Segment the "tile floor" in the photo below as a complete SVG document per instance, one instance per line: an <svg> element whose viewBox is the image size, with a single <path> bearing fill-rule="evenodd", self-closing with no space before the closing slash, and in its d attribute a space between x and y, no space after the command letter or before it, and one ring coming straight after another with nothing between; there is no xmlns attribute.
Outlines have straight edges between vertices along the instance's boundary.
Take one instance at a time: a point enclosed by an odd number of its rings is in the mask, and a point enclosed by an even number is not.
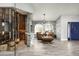
<svg viewBox="0 0 79 59"><path fill-rule="evenodd" d="M30 47L25 46L27 45L22 45L22 42L19 46L21 47L19 49L17 46L16 55L19 56L79 56L79 41L63 41L55 40L51 43L47 44L42 43L42 42L35 39L36 40L33 40ZM0 55L3 56L14 56L14 51L0 51Z"/></svg>

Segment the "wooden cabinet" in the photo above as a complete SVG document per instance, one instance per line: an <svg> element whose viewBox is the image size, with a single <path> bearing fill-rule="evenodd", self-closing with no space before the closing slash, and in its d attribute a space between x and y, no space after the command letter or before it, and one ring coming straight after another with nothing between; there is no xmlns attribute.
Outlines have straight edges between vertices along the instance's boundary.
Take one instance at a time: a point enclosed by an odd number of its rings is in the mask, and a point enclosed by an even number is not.
<svg viewBox="0 0 79 59"><path fill-rule="evenodd" d="M17 23L18 27L17 30L18 28L18 37L20 40L24 40L26 44L27 38L26 40L27 37L25 33L26 31L26 23L25 25L26 21L25 19L26 17L27 16L17 12L17 17L18 21L17 19L18 23L17 21L18 25Z"/></svg>
<svg viewBox="0 0 79 59"><path fill-rule="evenodd" d="M4 32L8 32L10 34L6 34L9 35L9 40L15 40L19 38L21 40L25 40L26 38L26 37L25 33L26 29L25 21L26 15L24 15L18 12L13 8L9 8L5 7L7 8L0 8L0 33L4 31ZM4 23L2 27L2 25L3 21ZM1 39L0 38L0 40L1 40ZM26 41L27 41L28 40L26 40Z"/></svg>
<svg viewBox="0 0 79 59"><path fill-rule="evenodd" d="M19 36L21 40L24 40L25 38L25 33L26 29L25 28L26 24L25 26L25 15L20 14L19 25Z"/></svg>
<svg viewBox="0 0 79 59"><path fill-rule="evenodd" d="M9 41L13 40L13 33L12 29L15 27L13 27L14 25L12 24L16 23L12 20L17 20L15 18L15 14L11 14L16 12L15 11L13 8L6 8L2 7L4 8L0 8L0 44L1 42L7 43L7 41ZM6 35L6 33L7 33L7 34ZM2 44L3 44L4 43L2 43Z"/></svg>

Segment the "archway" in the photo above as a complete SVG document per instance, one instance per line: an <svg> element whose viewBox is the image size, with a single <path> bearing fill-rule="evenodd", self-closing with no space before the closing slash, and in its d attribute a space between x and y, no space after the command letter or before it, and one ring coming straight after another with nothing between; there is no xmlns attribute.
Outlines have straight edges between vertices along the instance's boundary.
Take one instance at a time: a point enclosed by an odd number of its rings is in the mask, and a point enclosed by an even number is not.
<svg viewBox="0 0 79 59"><path fill-rule="evenodd" d="M35 34L38 32L43 32L44 30L43 25L41 24L36 24L34 30Z"/></svg>

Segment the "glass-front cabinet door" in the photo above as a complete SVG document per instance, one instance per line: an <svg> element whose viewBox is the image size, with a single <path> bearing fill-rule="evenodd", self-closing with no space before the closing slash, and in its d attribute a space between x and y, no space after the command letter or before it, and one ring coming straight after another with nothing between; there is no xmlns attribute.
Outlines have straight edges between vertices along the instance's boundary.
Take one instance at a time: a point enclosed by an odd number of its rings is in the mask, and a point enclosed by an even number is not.
<svg viewBox="0 0 79 59"><path fill-rule="evenodd" d="M14 8L2 7L0 9L0 50L2 51L6 50L5 51L9 50L7 51L11 53L10 55L14 55L15 45L15 38L17 37L16 34L17 31L16 26L16 16L15 9ZM5 52L4 54L0 54L3 55L9 55ZM11 48L12 48L12 49L11 50Z"/></svg>
<svg viewBox="0 0 79 59"><path fill-rule="evenodd" d="M0 51L2 51L0 54L0 55L4 56L3 55L7 56L5 55L10 55L8 56L12 55L16 55L17 53L17 56L19 51L18 48L19 46L22 47L24 46L24 48L27 43L27 36L25 35L26 29L26 22L25 24L26 20L26 16L28 16L17 11L16 10L15 8L11 7L0 7ZM21 45L18 44L22 43L21 44ZM5 53L2 53L3 52Z"/></svg>

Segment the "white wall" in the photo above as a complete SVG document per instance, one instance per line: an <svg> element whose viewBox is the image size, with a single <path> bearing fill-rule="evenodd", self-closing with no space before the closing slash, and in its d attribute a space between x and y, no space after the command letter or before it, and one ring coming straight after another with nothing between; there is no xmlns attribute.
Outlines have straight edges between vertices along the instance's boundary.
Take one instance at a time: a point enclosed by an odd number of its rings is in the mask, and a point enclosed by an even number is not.
<svg viewBox="0 0 79 59"><path fill-rule="evenodd" d="M61 19L59 18L56 22L56 31L57 39L61 39Z"/></svg>
<svg viewBox="0 0 79 59"><path fill-rule="evenodd" d="M24 11L31 13L33 13L33 8L31 4L29 3L16 3L16 8L18 8Z"/></svg>
<svg viewBox="0 0 79 59"><path fill-rule="evenodd" d="M67 37L67 26L68 22L79 22L79 16L62 16L61 19L61 40L68 40Z"/></svg>
<svg viewBox="0 0 79 59"><path fill-rule="evenodd" d="M15 7L22 10L23 11L31 13L33 13L33 8L31 4L29 3L16 3L16 7L14 3L0 3L0 7Z"/></svg>
<svg viewBox="0 0 79 59"><path fill-rule="evenodd" d="M14 7L14 3L0 3L0 7Z"/></svg>

